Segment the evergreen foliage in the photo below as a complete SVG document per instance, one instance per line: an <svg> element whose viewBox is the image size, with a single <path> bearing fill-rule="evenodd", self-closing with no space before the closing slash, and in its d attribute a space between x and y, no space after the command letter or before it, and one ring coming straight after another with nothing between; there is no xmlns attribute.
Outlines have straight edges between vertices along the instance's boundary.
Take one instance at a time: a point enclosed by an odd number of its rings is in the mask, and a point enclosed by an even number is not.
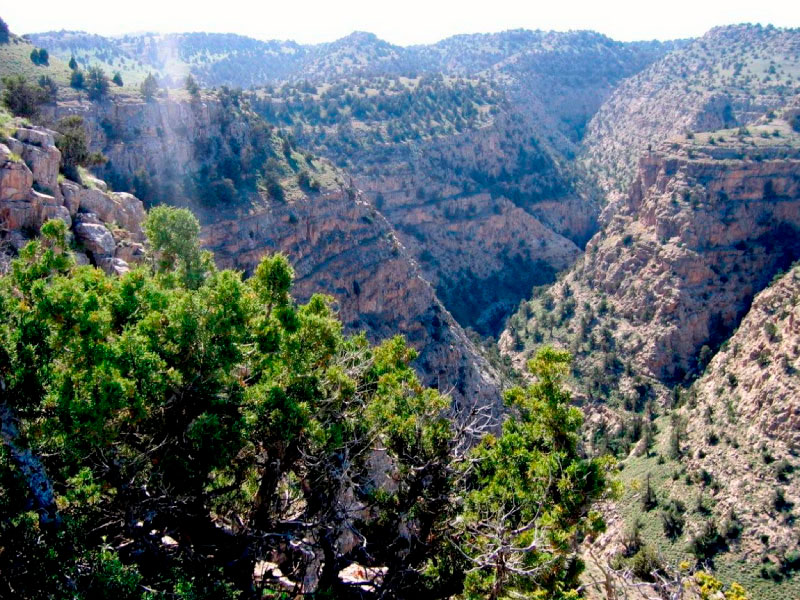
<svg viewBox="0 0 800 600"><path fill-rule="evenodd" d="M281 254L265 258L247 282L233 271L217 271L197 242L198 223L188 211L159 206L145 223L154 253L150 265L114 278L91 266L75 266L68 250L65 223L50 220L0 279L0 412L3 424L0 457L0 595L33 598L263 598L278 586L270 571L254 579L257 561L274 561L296 581L315 580L319 594L351 598L353 590L338 573L353 562L385 569L382 580L357 592L360 597L443 597L465 592L470 597L505 597L515 591L534 591L539 598L573 598L580 566L575 556L578 535L603 528L589 506L609 492L608 462L580 458L577 443L581 417L559 384L570 357L546 348L530 364L539 381L528 388L509 391L507 398L515 414L504 423L500 436L487 436L471 451L464 438L471 425L451 420L447 398L421 386L410 364L416 354L398 337L372 348L363 335L346 338L327 297L315 295L303 306L291 299L292 268ZM354 534L357 544L340 543Z"/></svg>
<svg viewBox="0 0 800 600"><path fill-rule="evenodd" d="M562 378L567 374L571 358L569 353L545 347L528 364L537 381L526 389L516 388L507 393L506 399L516 414L504 422L501 437L486 436L473 453L474 471L470 475L462 522L464 551L474 565L466 580L467 598L490 598L521 597L533 593L542 598L572 598L582 566L575 553L577 540L587 534L597 534L605 528L600 514L589 511L592 503L611 492L607 473L611 459L583 459L578 451L579 431L582 421L581 411L570 405L570 396L561 386Z"/></svg>
<svg viewBox="0 0 800 600"><path fill-rule="evenodd" d="M144 80L140 86L140 92L145 99L149 101L153 99L158 91L158 81L152 73L148 73L147 77Z"/></svg>
<svg viewBox="0 0 800 600"><path fill-rule="evenodd" d="M90 152L84 126L83 118L76 115L61 118L57 125L58 131L62 134L56 141L56 145L61 152L61 170L64 175L76 181L80 181L78 167L87 167L105 163L106 159L100 152Z"/></svg>
<svg viewBox="0 0 800 600"><path fill-rule="evenodd" d="M85 76L83 72L79 69L75 68L72 72L70 78L70 86L75 89L83 89L85 84Z"/></svg>
<svg viewBox="0 0 800 600"><path fill-rule="evenodd" d="M39 49L35 48L31 51L30 56L31 62L38 66L45 66L49 65L49 52L45 49Z"/></svg>
<svg viewBox="0 0 800 600"><path fill-rule="evenodd" d="M48 102L55 102L58 95L58 87L54 79L48 75L41 75L38 80L38 85L44 92L43 98Z"/></svg>
<svg viewBox="0 0 800 600"><path fill-rule="evenodd" d="M28 118L36 117L39 112L39 106L49 99L48 93L43 87L35 85L28 81L22 75L13 75L2 78L3 89L2 94L2 101L4 106L17 116Z"/></svg>
<svg viewBox="0 0 800 600"><path fill-rule="evenodd" d="M100 100L107 95L109 88L109 81L104 71L99 66L93 66L88 71L86 77L85 85L88 95L91 100Z"/></svg>

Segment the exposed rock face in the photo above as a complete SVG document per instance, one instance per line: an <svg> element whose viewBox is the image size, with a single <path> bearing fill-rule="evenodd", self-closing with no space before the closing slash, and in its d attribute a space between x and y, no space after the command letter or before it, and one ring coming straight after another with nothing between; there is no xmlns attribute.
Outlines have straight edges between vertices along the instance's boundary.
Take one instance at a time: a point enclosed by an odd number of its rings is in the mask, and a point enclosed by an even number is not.
<svg viewBox="0 0 800 600"><path fill-rule="evenodd" d="M99 187L90 188L68 180L59 183L58 177L61 155L54 143L54 132L41 128L19 128L6 144L0 144L0 238L17 251L50 219L62 219L71 229L77 242L83 246L88 257L77 257L80 262L89 260L109 272L121 273L128 270L130 264L144 260L144 234L142 229L145 213L142 202L130 194L105 192L105 183L93 179L88 182Z"/></svg>
<svg viewBox="0 0 800 600"><path fill-rule="evenodd" d="M304 301L314 293L325 292L337 298L341 319L350 330L365 329L373 340L384 339L401 332L420 353L417 364L426 383L451 394L457 405L492 405L499 411L499 378L436 297L431 285L424 280L384 217L358 194L343 189L328 191L320 195L290 204L274 203L260 212L207 225L202 232L205 245L212 250L221 266L251 271L266 253L281 251L289 256L297 274L292 294Z"/></svg>
<svg viewBox="0 0 800 600"><path fill-rule="evenodd" d="M33 128L19 128L16 133L17 139L9 139L9 147L11 151L20 155L32 172L34 181L37 185L40 192L51 195L58 199L62 198L58 183L58 176L60 161L60 153L56 147L53 133L43 128L35 127Z"/></svg>
<svg viewBox="0 0 800 600"><path fill-rule="evenodd" d="M55 108L47 107L47 118L54 122L65 116L74 115L82 116L93 148L101 150L108 159L105 174L119 173L131 179L136 172L146 173L148 177L165 184L180 185L184 176L194 174L202 162L210 157L204 145L214 138L219 143L231 142L247 149L252 134L242 122L230 121L229 109L218 102L158 101L145 102L140 98L123 97L112 102L94 103L78 99L61 102Z"/></svg>
<svg viewBox="0 0 800 600"><path fill-rule="evenodd" d="M800 227L800 152L790 159L754 161L721 161L719 157L692 159L659 155L644 158L630 198L629 212L611 223L601 244L592 247L583 274L589 286L613 298L618 315L637 329L637 348L631 348L640 363L655 377L674 376L677 369L691 369L691 359L703 344L715 339L719 343L744 314L753 295L767 284L773 273L800 254L798 234ZM771 185L772 193L764 192Z"/></svg>
<svg viewBox="0 0 800 600"><path fill-rule="evenodd" d="M768 284L774 273L800 256L800 151L797 136L784 126L778 138L768 134L769 141L752 131L751 144L735 139L734 143L709 145L710 137L668 146L641 159L639 174L625 203L619 205L606 228L589 242L584 259L547 294L557 314L570 313L569 326L554 330L549 318L535 307L525 306L504 338L505 350L511 352L535 330L546 337L548 326L555 341L570 346L576 353L590 355L598 344L597 333L606 341L598 345L630 360L638 372L666 382L677 380L709 359L711 350L727 337L747 311L754 295ZM730 138L735 132L718 133L720 139ZM699 358L703 344L712 347Z"/></svg>
<svg viewBox="0 0 800 600"><path fill-rule="evenodd" d="M800 354L800 267L796 266L778 280L756 296L750 309L737 330L709 364L704 375L695 385L700 403L709 403L720 409L729 398L741 430L748 440L769 439L779 441L791 450L800 451L800 381L797 376Z"/></svg>

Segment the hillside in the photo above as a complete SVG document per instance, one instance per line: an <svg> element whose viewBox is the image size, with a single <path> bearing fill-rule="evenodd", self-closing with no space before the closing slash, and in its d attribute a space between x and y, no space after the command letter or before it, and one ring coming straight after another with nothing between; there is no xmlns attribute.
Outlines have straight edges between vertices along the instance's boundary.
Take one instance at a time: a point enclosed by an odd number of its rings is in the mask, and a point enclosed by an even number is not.
<svg viewBox="0 0 800 600"><path fill-rule="evenodd" d="M304 48L291 42L263 42L239 35L195 33L161 35L157 34L128 35L119 37L105 37L78 31L61 31L27 35L28 39L66 61L74 56L83 69L97 63L109 72L119 71L125 80L138 85L149 72L160 75L166 86L181 87L184 78L191 72L208 87L224 84L246 87L284 78L293 72L306 53Z"/></svg>
<svg viewBox="0 0 800 600"><path fill-rule="evenodd" d="M512 114L505 93L486 80L456 77L426 76L417 78L355 78L324 86L298 85L260 91L248 98L254 109L277 126L285 126L297 141L347 168L356 186L364 190L397 230L405 246L411 250L447 306L461 322L487 334L496 334L505 316L534 285L552 280L553 273L566 267L579 251L569 237L581 244L593 231L595 213L571 192L561 166L537 145L519 114ZM566 219L566 206L577 211Z"/></svg>
<svg viewBox="0 0 800 600"><path fill-rule="evenodd" d="M769 600L795 597L800 591L796 530L798 449L797 431L798 403L796 366L798 358L797 307L800 277L796 266L755 297L752 306L738 328L709 363L700 379L682 396L683 400L670 417L655 419L652 447L646 452L643 444L625 461L621 477L627 491L618 505L618 519L598 545L619 564L636 564L635 554L644 548L665 565L700 559L712 562L721 579L741 582L753 598ZM645 505L644 498L648 484L653 491L653 501ZM631 543L631 532L637 530L637 521L639 542Z"/></svg>
<svg viewBox="0 0 800 600"><path fill-rule="evenodd" d="M738 580L758 598L783 598L796 593L794 497L790 482L796 461L795 353L792 313L796 297L797 269L784 274L800 256L800 138L796 118L800 110L793 107L755 120L751 126L683 136L662 144L640 159L637 177L601 231L588 243L586 253L556 284L542 288L511 318L499 344L518 364L542 344L558 344L576 355L572 385L583 400L588 418L587 441L596 453L610 451L622 457L623 498L607 510L613 526L595 545L616 569L632 568L647 581L650 569L674 567L686 560L711 561L722 580Z"/></svg>
<svg viewBox="0 0 800 600"><path fill-rule="evenodd" d="M581 154L581 160L590 176L605 192L626 190L632 181L638 159L646 149L678 135L749 125L768 111L782 108L800 89L800 30L754 25L717 27L705 35L670 53L625 81L615 90L589 123Z"/></svg>
<svg viewBox="0 0 800 600"><path fill-rule="evenodd" d="M66 62L55 56L50 56L47 64L34 64L31 58L32 51L37 50L41 46L36 46L25 39L12 34L9 43L0 44L0 77L19 75L36 82L41 76L49 76L60 86L65 87L69 84L71 72Z"/></svg>

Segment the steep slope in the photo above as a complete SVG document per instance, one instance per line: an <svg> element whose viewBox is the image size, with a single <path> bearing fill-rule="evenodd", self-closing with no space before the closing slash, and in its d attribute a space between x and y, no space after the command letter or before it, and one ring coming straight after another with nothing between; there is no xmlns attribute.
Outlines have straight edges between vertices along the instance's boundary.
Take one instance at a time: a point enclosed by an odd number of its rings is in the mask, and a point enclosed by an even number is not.
<svg viewBox="0 0 800 600"><path fill-rule="evenodd" d="M502 339L506 352L527 352L545 339L568 346L582 358L579 364L585 389L627 397L626 403L643 401L647 390L639 385L618 387L613 382L620 378L630 383L634 372L665 383L674 383L704 367L713 350L731 333L747 310L754 295L768 284L774 274L800 256L800 136L783 120L767 120L747 130L732 130L700 135L669 144L641 159L639 173L628 197L605 228L589 242L585 256L564 279L519 310Z"/></svg>
<svg viewBox="0 0 800 600"><path fill-rule="evenodd" d="M196 101L171 99L148 102L130 96L106 103L66 102L58 105L48 117L55 122L65 115L83 115L94 146L110 158L104 169L110 180L121 187L143 188L147 202L165 201L192 207L202 220L207 247L215 251L219 264L251 272L265 253L284 250L299 271L295 291L302 299L314 292L326 292L338 299L341 317L351 330L365 329L372 339L382 339L393 334L405 334L421 354L416 364L426 382L452 394L457 405L477 403L499 407L499 377L437 299L430 285L421 278L416 267L384 218L329 163L300 152L233 97L223 93ZM231 176L232 196L207 195ZM309 181L301 184L300 172L308 174Z"/></svg>
<svg viewBox="0 0 800 600"><path fill-rule="evenodd" d="M749 125L769 110L782 107L791 96L800 92L800 30L750 25L716 27L704 36L671 53L622 83L597 112L588 126L581 157L590 176L606 191L627 189L633 179L638 158L650 146L680 134Z"/></svg>
<svg viewBox="0 0 800 600"><path fill-rule="evenodd" d="M624 460L621 476L627 490L613 509L610 530L596 543L596 550L610 559L612 565L637 569L640 577L644 567L675 566L684 561L711 564L720 579L742 583L752 598L777 599L797 597L800 592L799 562L797 548L798 462L800 410L797 374L800 338L800 270L796 265L757 295L735 333L728 339L693 386L681 394L682 403L671 416L655 419L651 447L639 441L634 452Z"/></svg>

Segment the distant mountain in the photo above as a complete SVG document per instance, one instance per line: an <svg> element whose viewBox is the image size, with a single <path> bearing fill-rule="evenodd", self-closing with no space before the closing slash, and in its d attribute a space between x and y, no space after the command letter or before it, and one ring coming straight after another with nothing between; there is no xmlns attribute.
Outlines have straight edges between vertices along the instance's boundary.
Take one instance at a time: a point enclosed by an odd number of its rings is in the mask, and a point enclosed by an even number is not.
<svg viewBox="0 0 800 600"><path fill-rule="evenodd" d="M435 44L404 47L393 45L370 33L356 32L330 43L303 45L288 41L263 41L235 34L197 33L165 34L148 33L115 37L105 37L78 31L54 31L26 35L31 42L67 60L73 55L81 65L99 64L107 68L137 73L148 69L173 78L173 84L181 85L175 78L177 71L190 72L206 86L224 85L246 87L269 84L288 79L307 79L317 82L332 80L342 76L383 74L404 75L438 72L455 75L471 75L494 68L503 71L506 63L515 64L525 55L551 53L555 50L568 50L578 57L589 44L626 50L644 64L673 47L673 43L620 43L593 32L552 32L513 30L501 33L464 35L451 37ZM613 69L621 63L616 57L608 66Z"/></svg>

